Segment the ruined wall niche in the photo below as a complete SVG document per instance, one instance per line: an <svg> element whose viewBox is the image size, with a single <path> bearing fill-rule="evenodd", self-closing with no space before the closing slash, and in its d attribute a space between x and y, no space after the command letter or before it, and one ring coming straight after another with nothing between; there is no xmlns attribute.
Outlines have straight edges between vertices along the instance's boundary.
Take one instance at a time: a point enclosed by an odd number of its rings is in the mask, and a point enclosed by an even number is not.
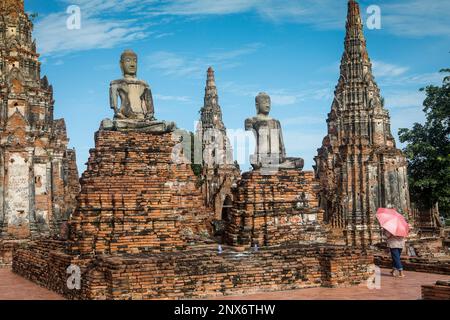
<svg viewBox="0 0 450 320"><path fill-rule="evenodd" d="M8 38L15 37L17 34L17 27L13 26L10 26L6 28L6 37Z"/></svg>
<svg viewBox="0 0 450 320"><path fill-rule="evenodd" d="M8 110L7 117L9 118L13 115L18 111L24 117L26 116L26 112L27 108L26 102L22 100L9 100L8 103Z"/></svg>
<svg viewBox="0 0 450 320"><path fill-rule="evenodd" d="M46 195L47 193L47 172L48 168L47 164L43 163L38 163L34 165L35 187L34 185L36 195Z"/></svg>
<svg viewBox="0 0 450 320"><path fill-rule="evenodd" d="M225 200L223 202L222 211L221 220L227 223L228 222L230 221L231 217L231 211L233 207L233 196L230 194L229 194L225 196Z"/></svg>
<svg viewBox="0 0 450 320"><path fill-rule="evenodd" d="M8 187L5 191L5 208L8 228L9 227L13 229L17 228L25 230L29 228L30 198L29 186L30 162L26 153L12 153L6 155L6 164L8 169L6 174L5 183Z"/></svg>

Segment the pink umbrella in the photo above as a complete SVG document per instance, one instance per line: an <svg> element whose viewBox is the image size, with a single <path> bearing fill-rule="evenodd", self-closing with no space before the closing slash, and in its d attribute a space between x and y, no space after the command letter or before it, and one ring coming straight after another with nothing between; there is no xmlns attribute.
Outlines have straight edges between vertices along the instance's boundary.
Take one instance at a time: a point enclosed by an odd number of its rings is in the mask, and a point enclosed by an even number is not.
<svg viewBox="0 0 450 320"><path fill-rule="evenodd" d="M409 232L409 225L403 216L394 209L382 208L378 208L376 216L381 226L395 236L406 237Z"/></svg>

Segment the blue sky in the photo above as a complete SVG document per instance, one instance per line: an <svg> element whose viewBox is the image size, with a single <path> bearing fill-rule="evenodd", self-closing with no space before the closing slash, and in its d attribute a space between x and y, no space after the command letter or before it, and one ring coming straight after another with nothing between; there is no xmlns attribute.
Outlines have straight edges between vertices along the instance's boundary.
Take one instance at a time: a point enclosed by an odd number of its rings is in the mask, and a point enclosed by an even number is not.
<svg viewBox="0 0 450 320"><path fill-rule="evenodd" d="M80 173L84 171L89 149L94 146L94 134L103 118L112 117L108 99L109 81L121 77L118 61L121 52L129 47L139 54L139 77L149 82L154 96L157 119L176 121L179 127L193 131L203 99L207 66L214 66L225 125L232 130L242 129L245 118L255 115L254 98L259 91L267 91L273 99L272 116L280 120L283 127L287 151L290 156L301 156L306 160L305 169L311 169L316 151L326 133L326 116L330 109L334 88L337 82L345 32L346 0L65 0L25 0L26 11L38 13L34 32L43 64L42 75L46 74L55 88L55 117L65 117L71 146L76 148ZM365 30L375 75L391 115L393 134L397 137L398 128L409 127L415 122L423 121L422 104L424 96L418 90L429 83L439 84L443 78L437 71L450 65L450 22L445 12L450 12L450 2L446 0L425 1L417 0L359 1L366 20L368 5L378 5L381 9L381 30ZM81 30L68 30L66 8L71 5L78 5L81 10Z"/></svg>

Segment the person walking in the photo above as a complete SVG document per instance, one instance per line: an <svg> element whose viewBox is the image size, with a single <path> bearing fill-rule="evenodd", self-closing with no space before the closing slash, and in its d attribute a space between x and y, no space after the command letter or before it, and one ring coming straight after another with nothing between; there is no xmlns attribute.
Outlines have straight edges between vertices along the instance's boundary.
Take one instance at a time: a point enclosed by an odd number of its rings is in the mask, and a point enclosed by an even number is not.
<svg viewBox="0 0 450 320"><path fill-rule="evenodd" d="M385 229L384 228L384 233L386 238L388 249L389 247L393 264L393 268L391 272L391 276L405 277L403 271L403 267L401 261L401 254L405 246L405 237L395 236ZM398 275L396 275L396 271L398 271Z"/></svg>

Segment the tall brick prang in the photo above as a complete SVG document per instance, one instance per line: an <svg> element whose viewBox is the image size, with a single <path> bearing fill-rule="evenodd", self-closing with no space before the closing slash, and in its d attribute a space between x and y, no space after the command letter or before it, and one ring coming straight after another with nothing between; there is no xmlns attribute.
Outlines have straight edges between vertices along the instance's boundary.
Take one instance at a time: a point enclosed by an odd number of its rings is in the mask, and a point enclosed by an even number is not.
<svg viewBox="0 0 450 320"><path fill-rule="evenodd" d="M216 220L222 220L227 213L232 201L232 195L231 188L239 178L240 174L239 166L233 162L233 152L222 117L222 111L220 106L214 71L210 66L207 71L207 77L205 91L204 104L200 111L200 119L196 134L197 141L201 141L201 164L202 170L201 174L204 181L202 188L205 195L206 205L214 209Z"/></svg>
<svg viewBox="0 0 450 320"><path fill-rule="evenodd" d="M1 0L0 5L0 212L0 238L26 238L59 233L61 223L67 220L76 206L75 197L79 190L78 175L75 158L75 151L67 148L68 141L64 119L54 120L53 113L54 109L53 90L46 77L41 78L39 57L32 35L33 25L25 11L23 0Z"/></svg>
<svg viewBox="0 0 450 320"><path fill-rule="evenodd" d="M322 184L321 203L325 211L325 220L335 228L341 230L347 243L351 245L367 245L376 242L381 235L375 216L376 208L392 206L404 215L409 216L410 208L406 158L396 146L394 138L391 133L389 112L384 108L384 102L372 73L372 65L367 51L359 5L356 1L351 0L348 4L348 14L346 27L345 48L340 67L340 77L335 92L335 97L327 120L328 134L325 138L316 158L316 173Z"/></svg>

